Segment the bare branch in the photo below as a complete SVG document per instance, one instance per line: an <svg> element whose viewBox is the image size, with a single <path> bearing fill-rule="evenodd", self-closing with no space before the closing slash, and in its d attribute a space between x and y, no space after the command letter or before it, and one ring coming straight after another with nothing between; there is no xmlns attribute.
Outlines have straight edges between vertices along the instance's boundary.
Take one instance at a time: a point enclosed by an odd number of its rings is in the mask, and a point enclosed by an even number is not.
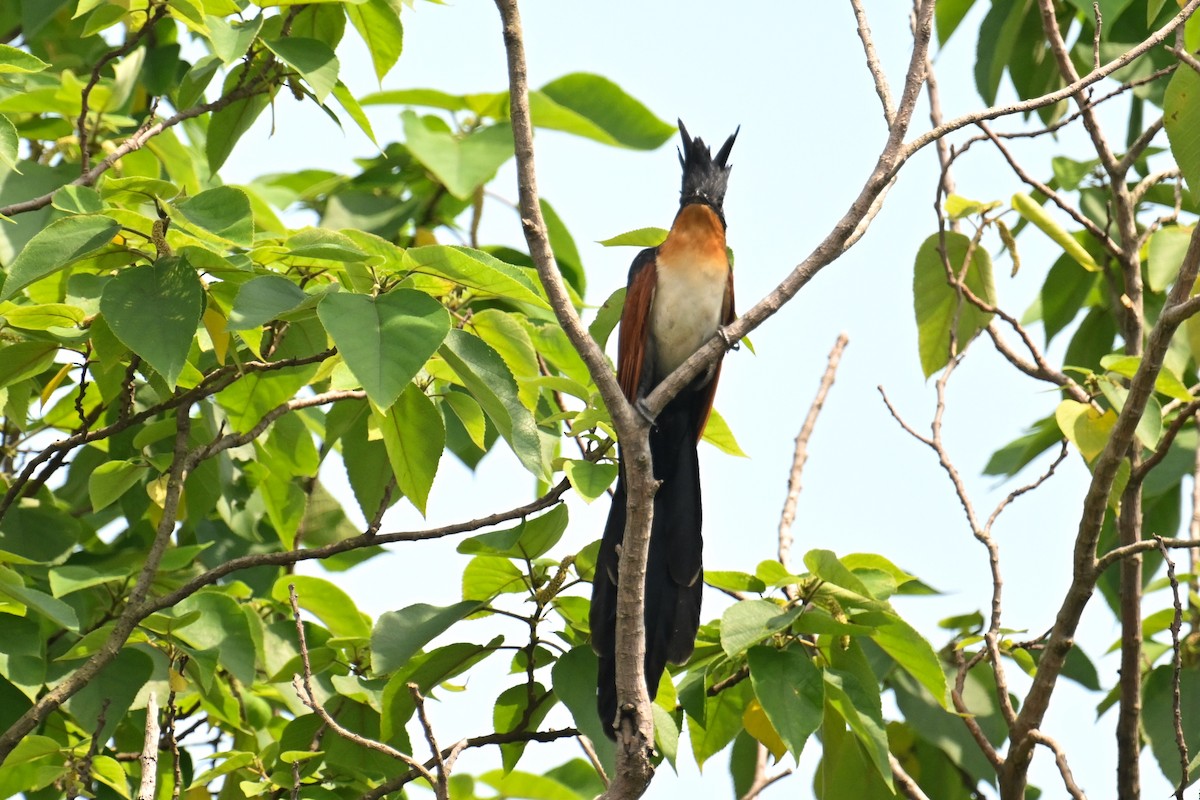
<svg viewBox="0 0 1200 800"><path fill-rule="evenodd" d="M1077 784L1067 762L1065 752L1057 741L1039 730L1030 731L1031 738L1038 743L1046 747L1052 751L1066 790L1073 800L1086 800L1086 795Z"/></svg>
<svg viewBox="0 0 1200 800"><path fill-rule="evenodd" d="M1172 645L1172 708L1175 739L1180 759L1181 777L1175 791L1176 800L1184 800L1184 792L1189 783L1189 769L1190 759L1182 721L1181 689L1182 653L1180 637L1183 619L1183 611L1180 595L1180 586L1176 576L1175 565L1161 536L1153 536L1167 567L1167 573L1172 593L1174 614L1170 626Z"/></svg>
<svg viewBox="0 0 1200 800"><path fill-rule="evenodd" d="M150 691L147 699L144 743L139 759L141 767L141 777L137 800L154 800L156 785L160 732L158 717L157 695L154 691Z"/></svg>
<svg viewBox="0 0 1200 800"><path fill-rule="evenodd" d="M1096 573L1099 574L1112 565L1126 558L1158 548L1158 541L1154 539L1144 539L1132 545L1112 548L1096 561ZM1200 538L1181 539L1160 537L1164 547L1171 549L1193 549L1200 548Z"/></svg>
<svg viewBox="0 0 1200 800"><path fill-rule="evenodd" d="M410 682L407 687L413 699L418 717L435 763L437 778L434 784L435 795L438 800L449 800L449 773L446 761L439 748L433 730L426 713L425 700L417 684ZM452 755L456 757L460 747L452 751Z"/></svg>
<svg viewBox="0 0 1200 800"><path fill-rule="evenodd" d="M519 742L552 742L563 738L578 737L581 732L572 728L545 731L515 731L507 733L495 733L463 740L452 747L442 751L442 756L448 760L456 750ZM379 800L396 791L421 775L414 769L406 773L391 779L370 791L363 794L360 800ZM434 761L431 759L423 765L426 771L434 766Z"/></svg>
<svg viewBox="0 0 1200 800"><path fill-rule="evenodd" d="M896 112L887 79L876 52L865 10L862 6L861 0L850 0L856 21L858 35L862 42L867 65L875 85L875 90L880 100L885 121L889 128L893 125Z"/></svg>
<svg viewBox="0 0 1200 800"><path fill-rule="evenodd" d="M1111 75L1132 62L1151 49L1161 44L1177 30L1200 6L1200 0L1188 0L1187 4L1164 26L1141 42L1125 51L1118 57L1054 92L1024 101L991 107L980 111L962 115L930 130L913 140L904 149L902 158L907 159L928 144L954 131L983 120L987 120L1034 111L1072 97L1077 93Z"/></svg>
<svg viewBox="0 0 1200 800"><path fill-rule="evenodd" d="M1050 366L1023 327L1018 325L1020 335L1033 354L1034 362L1027 361L1017 353L1002 339L995 321L989 323L986 330L998 352L1017 369L1030 377L1052 383L1067 390L1072 398L1078 402L1091 403L1091 397L1077 382L1064 373Z"/></svg>
<svg viewBox="0 0 1200 800"><path fill-rule="evenodd" d="M753 779L750 786L738 800L754 800L768 787L792 774L792 769L788 768L774 775L768 775L768 752L766 747L761 743L757 745L755 770Z"/></svg>
<svg viewBox="0 0 1200 800"><path fill-rule="evenodd" d="M645 632L644 613L645 576L656 482L653 475L648 438L649 423L633 410L621 391L602 351L584 328L571 302L564 281L556 266L538 200L524 43L517 0L495 0L502 20L509 79L510 111L517 165L519 204L528 249L559 323L587 367L609 411L622 445L622 462L626 477L628 501L625 538L619 560L616 635L616 683L620 723L617 771L606 797L639 797L653 776L653 724L644 671ZM662 383L655 393L661 405L649 406L653 415L684 387L682 381L665 391Z"/></svg>
<svg viewBox="0 0 1200 800"><path fill-rule="evenodd" d="M818 390L796 439L792 466L788 482L788 489L779 525L778 538L778 558L783 567L788 568L793 539L791 529L794 522L797 502L801 487L800 477L807 459L807 448L818 417L834 380L841 356L848 342L848 335L841 333L829 354L827 367L821 379Z"/></svg>

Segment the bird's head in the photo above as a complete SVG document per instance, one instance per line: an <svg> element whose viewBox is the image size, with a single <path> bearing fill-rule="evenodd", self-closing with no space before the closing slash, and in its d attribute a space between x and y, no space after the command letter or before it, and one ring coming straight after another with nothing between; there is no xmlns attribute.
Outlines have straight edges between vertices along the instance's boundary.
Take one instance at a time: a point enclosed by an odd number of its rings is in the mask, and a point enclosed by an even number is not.
<svg viewBox="0 0 1200 800"><path fill-rule="evenodd" d="M740 127L726 140L714 158L711 154L709 146L700 138L692 138L680 119L678 123L683 145L678 151L683 173L680 203L681 208L693 203L700 203L712 207L724 225L723 201L731 168L727 161Z"/></svg>

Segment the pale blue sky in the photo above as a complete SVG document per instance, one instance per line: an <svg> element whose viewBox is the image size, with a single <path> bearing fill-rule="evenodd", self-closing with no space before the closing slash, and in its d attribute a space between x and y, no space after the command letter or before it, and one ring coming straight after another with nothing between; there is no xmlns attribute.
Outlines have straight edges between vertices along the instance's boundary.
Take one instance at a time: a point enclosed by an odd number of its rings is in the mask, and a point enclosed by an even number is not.
<svg viewBox="0 0 1200 800"><path fill-rule="evenodd" d="M797 560L809 548L879 552L946 593L940 598L898 599L896 607L939 647L946 641L935 620L987 607L990 596L987 562L932 454L902 432L885 410L875 387L881 384L910 423L925 431L933 409L933 387L920 374L911 296L912 260L922 239L934 232L935 153L930 148L909 163L868 235L753 336L758 355L742 350L727 358L716 402L751 459L733 459L705 446L702 457L706 516L706 567L748 570L772 557L795 437L837 334L846 331L851 342L811 446L795 528ZM814 247L849 204L873 164L886 132L848 3L540 2L522 4L532 86L578 70L605 74L667 121L682 117L693 134L719 141L741 124L726 207L740 310L750 307ZM618 150L553 132L540 132L536 140L539 187L571 228L589 273L589 302L598 303L622 283L635 250L603 248L593 242L630 229L669 224L677 204L678 168L672 144L650 153ZM1069 578L1069 558L1087 471L1073 455L1048 488L1012 506L996 527L1006 582L1005 624L1036 635L1049 627ZM1013 487L979 475L990 454L1054 408L1057 395L1012 371L980 341L951 382L945 441L982 515ZM453 92L498 91L506 85L498 15L487 1L405 8L405 51L383 88L435 88ZM352 171L351 157L371 155L372 146L352 125L342 134L318 110L280 95L272 139L266 117L244 139L221 173L230 182L307 167ZM339 580L373 615L419 601L442 605L457 601L464 558L446 541L399 546ZM532 483L511 457L496 453L473 475L445 457L425 522L404 502L386 516L385 531L456 522L528 500ZM1097 799L1112 785L1115 760L1111 714L1094 726L1096 695L1063 680L1045 729L1065 744L1079 783ZM491 675L474 677L468 690L430 708L442 742L490 730L490 696L513 681L495 658ZM936 62L948 117L979 107L971 76L977 11ZM1053 251L1031 233L1022 238L1023 271L1011 280L1006 257L995 266L1001 305L1020 316L1037 291ZM866 2L881 56L896 92L908 56L908 2ZM960 192L980 200L1005 199L1022 188L997 158L979 146L955 169ZM731 791L723 756L709 763L702 778L685 754L678 779L665 766L646 797L728 797ZM1096 660L1119 631L1099 596L1086 613L1079 641ZM608 501L586 507L574 502L563 554L599 537ZM377 88L364 50L349 28L341 56L344 81L359 95ZM1020 144L1015 149L1034 175L1049 174L1048 157L1062 147L1087 157L1079 134L1068 131L1053 143ZM484 213L481 241L520 243L516 215L498 203ZM800 773L766 792L766 797L809 797L816 746L803 756ZM535 771L579 755L573 746L533 745L521 767ZM400 139L399 108L368 108L380 142ZM1045 752L1038 754L1033 779L1051 797L1062 796L1061 781ZM1148 754L1144 760L1146 796L1166 795L1166 785ZM459 763L474 773L498 763L494 753L472 751ZM491 186L497 194L516 199L511 163ZM708 592L704 618L717 616L725 598ZM929 125L922 105L912 128L915 134ZM1115 659L1101 663L1106 682L1115 675ZM547 724L570 724L560 706ZM1010 664L1010 681L1022 687L1023 679ZM491 622L473 622L482 638Z"/></svg>

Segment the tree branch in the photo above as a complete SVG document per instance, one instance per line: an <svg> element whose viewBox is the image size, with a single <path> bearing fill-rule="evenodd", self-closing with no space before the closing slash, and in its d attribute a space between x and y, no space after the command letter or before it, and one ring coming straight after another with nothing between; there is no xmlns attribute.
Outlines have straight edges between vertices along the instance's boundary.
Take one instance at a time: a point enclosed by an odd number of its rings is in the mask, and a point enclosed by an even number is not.
<svg viewBox="0 0 1200 800"><path fill-rule="evenodd" d="M788 568L793 540L791 529L794 522L797 502L801 487L800 478L807 459L807 448L818 417L834 380L843 352L848 343L848 336L843 332L838 337L828 357L828 363L819 385L818 390L796 439L792 466L788 481L788 489L779 525L778 536L778 558L783 567Z"/></svg>

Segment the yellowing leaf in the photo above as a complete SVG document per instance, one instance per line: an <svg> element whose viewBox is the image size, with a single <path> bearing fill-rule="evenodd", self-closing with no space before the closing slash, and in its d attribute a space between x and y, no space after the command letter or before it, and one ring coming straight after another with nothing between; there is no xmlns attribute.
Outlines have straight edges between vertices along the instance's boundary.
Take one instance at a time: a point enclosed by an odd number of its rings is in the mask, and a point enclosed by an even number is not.
<svg viewBox="0 0 1200 800"><path fill-rule="evenodd" d="M1012 198L1012 206L1021 216L1036 226L1062 248L1064 252L1086 269L1093 272L1099 271L1100 267L1082 245L1068 232L1057 223L1045 209L1028 195L1023 193L1015 193Z"/></svg>
<svg viewBox="0 0 1200 800"><path fill-rule="evenodd" d="M1090 405L1067 399L1061 402L1055 411L1055 418L1061 431L1079 450L1086 460L1091 461L1104 449L1117 418L1116 413L1110 409L1102 413Z"/></svg>
<svg viewBox="0 0 1200 800"><path fill-rule="evenodd" d="M768 718L763 708L757 699L752 699L743 713L743 724L747 732L768 749L777 761L787 752L787 747Z"/></svg>
<svg viewBox="0 0 1200 800"><path fill-rule="evenodd" d="M202 319L205 328L213 345L214 354L219 364L224 365L225 363L231 336L226 328L227 322L224 316L212 305L208 305L205 310Z"/></svg>

